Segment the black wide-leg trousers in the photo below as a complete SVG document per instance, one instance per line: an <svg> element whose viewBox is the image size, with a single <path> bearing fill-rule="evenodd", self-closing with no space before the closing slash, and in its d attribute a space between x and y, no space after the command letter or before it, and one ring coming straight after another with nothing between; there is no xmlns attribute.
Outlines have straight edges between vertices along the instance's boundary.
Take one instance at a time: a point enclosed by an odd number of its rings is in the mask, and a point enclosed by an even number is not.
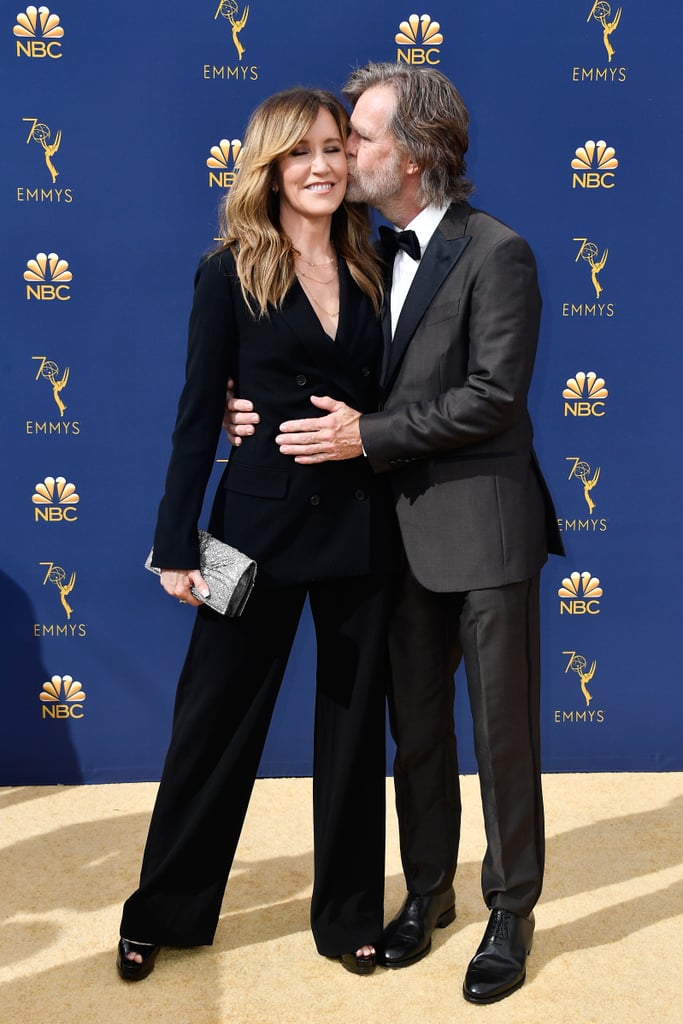
<svg viewBox="0 0 683 1024"><path fill-rule="evenodd" d="M177 689L171 740L149 829L138 888L124 905L120 934L134 941L180 946L212 944L224 894L276 700L305 601L309 597L317 643L313 802L315 872L310 920L318 952L334 957L380 939L383 920L385 797L385 695L388 682L387 629L387 586L376 578L352 577L297 586L271 587L257 582L241 619L230 619L200 607Z"/></svg>
<svg viewBox="0 0 683 1024"><path fill-rule="evenodd" d="M390 722L397 746L394 775L402 861L408 890L422 894L442 893L452 884L457 864L461 811L456 737L454 730L454 672L464 658L487 842L482 868L482 890L485 903L526 917L540 896L544 865L544 826L540 756L539 576L502 587L457 593L434 593L420 586L406 565L399 589L390 634L393 681L389 693Z"/></svg>

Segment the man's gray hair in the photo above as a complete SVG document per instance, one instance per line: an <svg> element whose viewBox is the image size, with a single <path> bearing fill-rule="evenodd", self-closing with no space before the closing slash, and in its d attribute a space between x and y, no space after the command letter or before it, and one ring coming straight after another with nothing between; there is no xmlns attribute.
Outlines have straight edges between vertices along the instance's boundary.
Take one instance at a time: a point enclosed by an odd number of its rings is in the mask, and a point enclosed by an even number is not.
<svg viewBox="0 0 683 1024"><path fill-rule="evenodd" d="M421 170L420 203L444 205L452 201L463 201L473 190L473 183L466 178L465 154L469 145L468 132L469 115L462 97L451 81L436 69L389 62L372 62L352 72L342 92L348 102L354 105L363 93L373 86L388 85L394 89L397 103L386 127L399 145L417 164Z"/></svg>

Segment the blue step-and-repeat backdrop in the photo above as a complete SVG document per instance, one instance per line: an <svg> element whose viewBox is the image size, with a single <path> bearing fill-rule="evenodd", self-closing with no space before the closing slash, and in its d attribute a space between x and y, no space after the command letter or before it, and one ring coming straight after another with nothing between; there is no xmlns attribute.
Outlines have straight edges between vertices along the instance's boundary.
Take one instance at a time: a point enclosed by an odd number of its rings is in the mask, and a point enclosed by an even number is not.
<svg viewBox="0 0 683 1024"><path fill-rule="evenodd" d="M461 89L472 115L469 170L478 188L473 201L527 236L538 258L545 313L532 399L538 453L554 493L568 556L550 561L543 574L543 763L546 771L681 770L681 380L681 6L679 0L535 3L435 1L426 11L401 0L348 0L340 5L254 0L98 4L51 0L52 8L2 2L0 22L2 92L2 427L3 469L1 597L4 629L0 785L157 779L168 738L173 695L194 612L167 598L142 564L149 549L184 365L185 333L195 266L216 235L217 205L239 171L240 142L251 108L274 91L298 83L338 90L352 68L373 59L439 66ZM303 620L261 766L261 775L310 774L314 651L310 620ZM459 687L457 705L463 769L475 771L465 688Z"/></svg>

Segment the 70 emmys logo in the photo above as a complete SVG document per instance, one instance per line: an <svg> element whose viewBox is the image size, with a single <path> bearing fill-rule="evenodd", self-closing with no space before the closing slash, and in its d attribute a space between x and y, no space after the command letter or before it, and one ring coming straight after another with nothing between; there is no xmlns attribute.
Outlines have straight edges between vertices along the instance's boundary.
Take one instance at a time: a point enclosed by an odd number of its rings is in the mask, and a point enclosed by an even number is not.
<svg viewBox="0 0 683 1024"><path fill-rule="evenodd" d="M40 365L35 380L42 378L48 381L52 388L53 398L58 408L61 417L62 418L67 407L61 397L61 393L68 383L70 372L68 366L63 372L61 377L57 377L60 372L58 364L44 356L32 356L32 360L38 361Z"/></svg>
<svg viewBox="0 0 683 1024"><path fill-rule="evenodd" d="M594 472L593 472L589 463L577 457L566 457L565 461L568 461L573 463L568 479L572 479L574 477L580 481L583 486L583 495L588 507L589 515L593 513L596 503L592 498L591 493L597 484L600 477L601 470L598 466Z"/></svg>
<svg viewBox="0 0 683 1024"><path fill-rule="evenodd" d="M584 708L564 709L558 709L554 711L553 719L556 724L598 725L605 723L606 715L604 709L591 709L590 705L593 701L592 682L595 676L597 667L597 662L594 658L589 666L587 658L583 654L576 651L569 650L561 652L568 657L565 669L565 675L571 672L575 673L579 680L580 687L584 702Z"/></svg>
<svg viewBox="0 0 683 1024"><path fill-rule="evenodd" d="M604 268L607 262L608 256L608 248L604 249L602 255L599 255L599 249L597 245L586 238L576 237L572 240L581 242L575 261L576 263L580 259L584 260L589 265L590 269L591 282L595 291L596 298L599 298L603 288L598 279L599 274Z"/></svg>
<svg viewBox="0 0 683 1024"><path fill-rule="evenodd" d="M400 46L397 50L396 61L416 65L430 64L435 65L440 63L440 52L438 48L444 41L439 22L432 21L429 14L411 14L407 21L402 21L399 26L399 30L393 39ZM408 49L401 49L402 44Z"/></svg>
<svg viewBox="0 0 683 1024"><path fill-rule="evenodd" d="M53 183L54 184L59 173L52 161L52 156L54 156L60 147L62 136L61 130L57 131L53 140L51 141L51 130L47 124L40 123L37 118L23 118L22 121L27 121L32 125L26 140L27 144L32 141L38 142L43 149L45 162Z"/></svg>
<svg viewBox="0 0 683 1024"><path fill-rule="evenodd" d="M28 6L25 12L20 12L17 16L13 34L17 38L16 47L16 57L25 56L32 58L41 58L48 57L54 59L62 58L61 43L56 41L63 38L65 30L61 27L59 15L51 14L47 7Z"/></svg>
<svg viewBox="0 0 683 1024"><path fill-rule="evenodd" d="M52 562L40 562L41 566L48 567L43 580L43 586L47 585L48 582L56 586L59 592L60 602L65 612L68 621L71 617L73 610L67 599L74 587L76 580L76 571L72 572L67 582L67 574L64 568Z"/></svg>
<svg viewBox="0 0 683 1024"><path fill-rule="evenodd" d="M214 16L215 21L220 15L227 20L231 27L231 31L232 39L239 59L241 62L245 49L239 38L239 34L244 28L248 19L250 6L246 5L241 15L239 15L239 8L236 0L220 0Z"/></svg>
<svg viewBox="0 0 683 1024"><path fill-rule="evenodd" d="M610 4L604 0L595 0L586 20L589 22L592 18L602 26L602 39L610 64L615 51L611 43L610 37L618 26L621 19L622 11L621 7L618 8L613 18Z"/></svg>
<svg viewBox="0 0 683 1024"><path fill-rule="evenodd" d="M571 670L576 673L579 678L581 690L587 708L593 699L592 693L588 690L588 685L594 677L597 666L596 659L593 660L589 669L587 660L583 655L573 651L563 651L563 655L569 655L569 660L565 669L565 674Z"/></svg>

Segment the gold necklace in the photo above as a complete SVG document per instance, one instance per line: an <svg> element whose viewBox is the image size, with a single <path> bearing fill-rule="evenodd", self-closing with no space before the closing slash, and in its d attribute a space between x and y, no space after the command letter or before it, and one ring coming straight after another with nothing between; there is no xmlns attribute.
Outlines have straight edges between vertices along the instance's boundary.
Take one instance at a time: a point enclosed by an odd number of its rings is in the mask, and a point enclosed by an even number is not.
<svg viewBox="0 0 683 1024"><path fill-rule="evenodd" d="M315 268L326 266L336 261L336 255L333 255L328 259L321 263L314 263L309 260L295 249L296 255L310 266L310 267Z"/></svg>
<svg viewBox="0 0 683 1024"><path fill-rule="evenodd" d="M332 283L336 279L337 275L336 270L333 274L329 279L325 280L321 280L314 277L304 272L299 269L296 270L297 276L301 276L306 278L319 284L326 285Z"/></svg>
<svg viewBox="0 0 683 1024"><path fill-rule="evenodd" d="M302 289L309 299L316 305L328 316L335 319L339 316L340 311L339 309L335 312L331 312L324 308L306 288L300 281Z"/></svg>

